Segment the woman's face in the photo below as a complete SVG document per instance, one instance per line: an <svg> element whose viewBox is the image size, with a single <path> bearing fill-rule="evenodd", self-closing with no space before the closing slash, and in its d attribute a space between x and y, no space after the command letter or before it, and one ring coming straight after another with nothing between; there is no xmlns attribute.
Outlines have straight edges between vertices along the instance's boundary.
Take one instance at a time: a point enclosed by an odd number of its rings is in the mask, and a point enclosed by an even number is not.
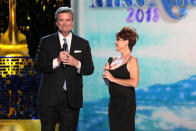
<svg viewBox="0 0 196 131"><path fill-rule="evenodd" d="M126 49L126 46L128 46L128 40L124 40L121 38L117 38L115 42L115 47L116 51L120 52L125 49Z"/></svg>

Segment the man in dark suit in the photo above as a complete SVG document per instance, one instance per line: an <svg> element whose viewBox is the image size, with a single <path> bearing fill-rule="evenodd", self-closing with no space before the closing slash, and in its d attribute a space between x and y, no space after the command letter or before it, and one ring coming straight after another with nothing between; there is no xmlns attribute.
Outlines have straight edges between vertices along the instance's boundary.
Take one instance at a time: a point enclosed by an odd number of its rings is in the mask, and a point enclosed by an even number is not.
<svg viewBox="0 0 196 131"><path fill-rule="evenodd" d="M89 75L93 73L94 67L91 54L91 50L88 41L81 38L77 36L71 31L74 23L74 14L71 8L65 7L60 7L55 14L56 24L59 30L59 31L53 34L41 38L40 43L35 62L35 66L37 70L42 73L42 77L40 87L39 99L40 115L41 125L42 131L54 131L56 123L59 122L59 131L76 131L78 122L79 111L82 106L83 102L83 96L82 92L83 90L83 86L82 75Z"/></svg>

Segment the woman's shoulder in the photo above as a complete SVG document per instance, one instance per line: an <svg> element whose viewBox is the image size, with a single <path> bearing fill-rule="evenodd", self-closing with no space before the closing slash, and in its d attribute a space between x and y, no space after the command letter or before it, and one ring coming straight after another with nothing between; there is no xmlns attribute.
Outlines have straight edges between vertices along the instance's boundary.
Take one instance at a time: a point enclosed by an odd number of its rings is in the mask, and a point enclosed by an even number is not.
<svg viewBox="0 0 196 131"><path fill-rule="evenodd" d="M138 61L136 57L134 56L130 56L132 57L128 60L127 67L128 71L131 72L131 70L139 69L138 68Z"/></svg>
<svg viewBox="0 0 196 131"><path fill-rule="evenodd" d="M132 55L128 61L128 65L135 65L136 64L137 65L138 64L138 60L137 57L133 56Z"/></svg>

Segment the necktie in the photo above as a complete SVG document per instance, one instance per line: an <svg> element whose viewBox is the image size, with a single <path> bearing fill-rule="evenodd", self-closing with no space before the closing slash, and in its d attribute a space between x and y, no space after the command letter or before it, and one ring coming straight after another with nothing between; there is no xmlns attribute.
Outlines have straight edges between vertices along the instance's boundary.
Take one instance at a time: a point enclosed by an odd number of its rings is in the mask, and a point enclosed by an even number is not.
<svg viewBox="0 0 196 131"><path fill-rule="evenodd" d="M64 51L68 51L67 39L66 38L62 39L64 40L63 49ZM64 82L63 88L66 92L67 91L66 84L66 79ZM65 65L64 66L65 68Z"/></svg>
<svg viewBox="0 0 196 131"><path fill-rule="evenodd" d="M63 39L64 41L63 47L64 51L68 51L68 47L67 40L66 38Z"/></svg>

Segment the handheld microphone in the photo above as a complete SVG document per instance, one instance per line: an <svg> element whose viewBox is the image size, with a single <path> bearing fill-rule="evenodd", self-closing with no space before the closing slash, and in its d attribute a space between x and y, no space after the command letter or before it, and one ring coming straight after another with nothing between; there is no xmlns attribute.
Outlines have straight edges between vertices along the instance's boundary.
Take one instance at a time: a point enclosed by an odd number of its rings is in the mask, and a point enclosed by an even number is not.
<svg viewBox="0 0 196 131"><path fill-rule="evenodd" d="M110 66L113 60L112 56L111 58L110 56L108 59L109 66ZM106 78L104 78L105 83L108 85L109 85L109 80Z"/></svg>
<svg viewBox="0 0 196 131"><path fill-rule="evenodd" d="M108 60L109 66L110 66L113 60L112 56L111 58L110 56Z"/></svg>
<svg viewBox="0 0 196 131"><path fill-rule="evenodd" d="M63 44L63 50L66 51L67 51L67 44Z"/></svg>
<svg viewBox="0 0 196 131"><path fill-rule="evenodd" d="M67 51L67 44L64 43L63 46L63 51ZM63 65L64 69L66 66L64 63Z"/></svg>

